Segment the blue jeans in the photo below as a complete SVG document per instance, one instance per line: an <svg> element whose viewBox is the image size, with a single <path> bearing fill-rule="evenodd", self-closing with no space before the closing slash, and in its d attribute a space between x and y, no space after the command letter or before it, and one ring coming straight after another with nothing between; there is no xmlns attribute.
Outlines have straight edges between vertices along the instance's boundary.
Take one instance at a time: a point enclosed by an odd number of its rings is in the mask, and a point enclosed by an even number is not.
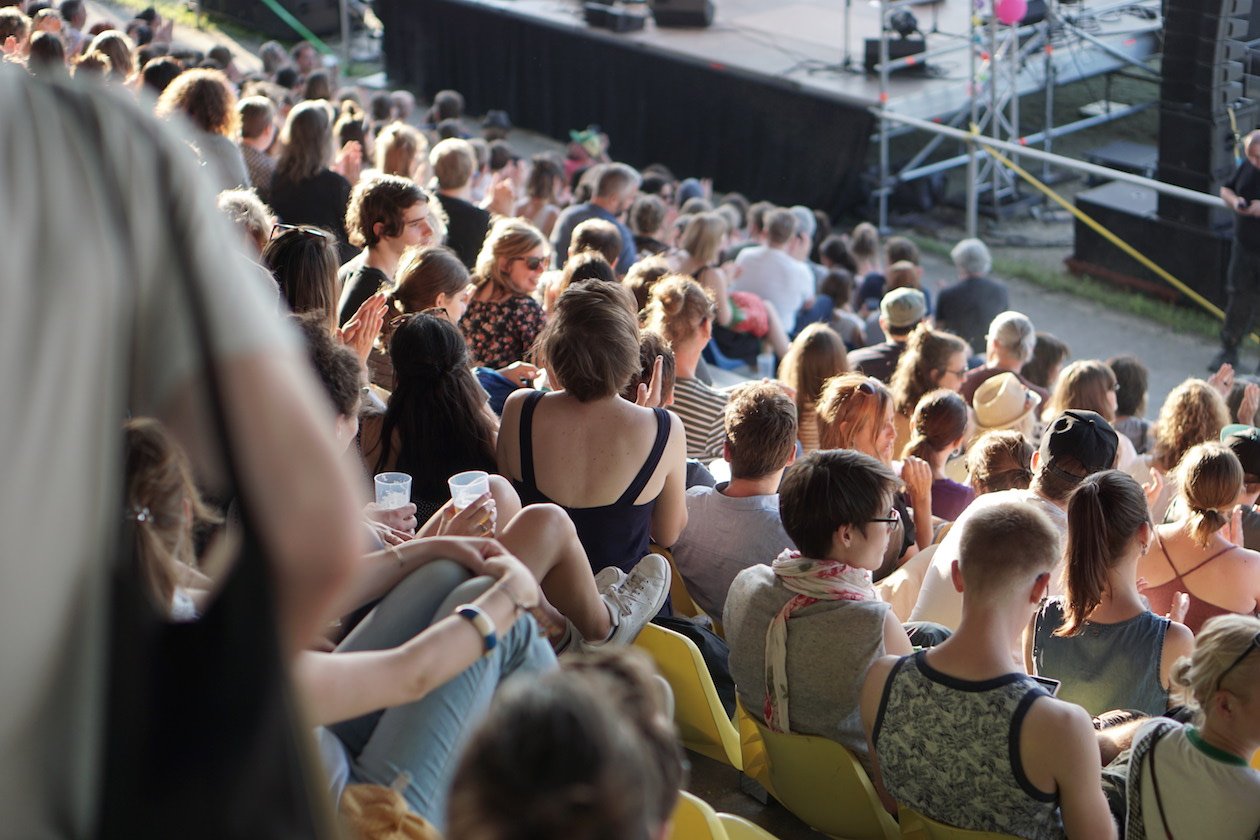
<svg viewBox="0 0 1260 840"><path fill-rule="evenodd" d="M490 653L418 701L367 715L329 727L345 747L351 768L351 782L364 782L390 787L403 772L411 777L403 793L411 809L443 830L448 789L465 742L486 712L499 685L514 674L554 670L557 661L548 640L540 636L535 622L528 614L519 619ZM451 614L455 607L475 599L493 583L489 578L475 578L459 564L443 560L424 565L398 584L338 647L338 651L383 650L401 645L432 624Z"/></svg>

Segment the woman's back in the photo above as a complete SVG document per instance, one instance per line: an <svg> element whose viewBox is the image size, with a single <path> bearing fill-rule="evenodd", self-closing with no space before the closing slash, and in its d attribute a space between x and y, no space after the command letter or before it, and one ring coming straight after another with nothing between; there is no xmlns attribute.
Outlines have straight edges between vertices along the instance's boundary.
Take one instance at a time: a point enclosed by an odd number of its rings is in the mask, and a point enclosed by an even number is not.
<svg viewBox="0 0 1260 840"><path fill-rule="evenodd" d="M1190 607L1184 623L1196 634L1206 618L1225 613L1255 614L1260 604L1260 554L1234 545L1218 534L1204 548L1196 545L1181 524L1158 526L1157 537L1139 562L1138 573L1148 586L1142 591L1150 603L1151 610L1158 614L1168 614L1177 592L1184 592L1190 597Z"/></svg>

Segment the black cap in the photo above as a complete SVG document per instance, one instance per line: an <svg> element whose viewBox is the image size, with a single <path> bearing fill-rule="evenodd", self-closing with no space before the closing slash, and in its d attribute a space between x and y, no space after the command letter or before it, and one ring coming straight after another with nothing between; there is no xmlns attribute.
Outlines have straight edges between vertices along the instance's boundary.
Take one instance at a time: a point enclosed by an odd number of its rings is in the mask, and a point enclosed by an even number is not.
<svg viewBox="0 0 1260 840"><path fill-rule="evenodd" d="M1064 412L1047 427L1042 438L1040 452L1042 465L1066 478L1079 480L1090 474L1113 468L1118 445L1118 435L1110 424L1100 415L1094 411L1073 409ZM1085 475L1079 475L1062 469L1054 462L1064 456L1075 458L1085 467Z"/></svg>
<svg viewBox="0 0 1260 840"><path fill-rule="evenodd" d="M1252 426L1234 424L1225 427L1221 433L1221 441L1232 450L1239 460L1246 475L1254 477L1260 476L1260 430Z"/></svg>

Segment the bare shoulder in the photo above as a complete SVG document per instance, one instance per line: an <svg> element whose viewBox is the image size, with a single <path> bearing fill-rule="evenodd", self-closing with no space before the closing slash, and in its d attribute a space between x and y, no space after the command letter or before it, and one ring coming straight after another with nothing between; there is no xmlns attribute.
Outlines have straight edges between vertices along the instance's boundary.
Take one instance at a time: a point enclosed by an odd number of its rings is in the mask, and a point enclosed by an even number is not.
<svg viewBox="0 0 1260 840"><path fill-rule="evenodd" d="M1033 701L1028 710L1025 720L1025 731L1033 744L1038 748L1038 754L1047 757L1060 754L1063 745L1088 733L1091 741L1094 733L1092 718L1081 706L1045 695Z"/></svg>
<svg viewBox="0 0 1260 840"><path fill-rule="evenodd" d="M901 658L893 655L885 655L874 660L867 672L860 696L860 711L866 730L870 733L874 728L875 721L886 684L893 669Z"/></svg>

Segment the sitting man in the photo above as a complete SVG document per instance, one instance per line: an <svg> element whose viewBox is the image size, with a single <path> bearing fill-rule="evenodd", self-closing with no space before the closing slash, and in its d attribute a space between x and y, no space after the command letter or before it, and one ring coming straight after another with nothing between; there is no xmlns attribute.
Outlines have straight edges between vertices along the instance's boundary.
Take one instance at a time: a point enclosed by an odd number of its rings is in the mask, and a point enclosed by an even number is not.
<svg viewBox="0 0 1260 840"><path fill-rule="evenodd" d="M905 287L889 291L880 301L879 325L888 340L882 343L858 349L847 354L851 369L888 383L907 344L910 334L926 316L926 299L921 290Z"/></svg>
<svg viewBox="0 0 1260 840"><path fill-rule="evenodd" d="M896 802L937 821L962 828L1028 837L1116 838L1116 832L1101 785L1100 751L1089 714L1078 706L1057 700L1013 664L1010 653L1047 592L1059 557L1057 532L1045 514L1025 504L1010 501L979 511L963 534L962 557L950 567L954 585L963 592L963 617L954 635L933 649L902 657L886 656L873 663L861 693L861 717L870 741L876 784L890 811Z"/></svg>
<svg viewBox="0 0 1260 840"><path fill-rule="evenodd" d="M867 765L867 743L861 727L858 704L863 679L872 662L886 654L906 655L911 652L910 640L888 605L877 598L870 573L881 566L896 516L892 506L898 478L874 457L846 449L809 452L787 471L781 489L780 505L784 529L801 551L783 550L771 565L757 564L739 573L731 585L724 612L730 652L729 662L739 698L748 712L773 730L820 736L839 742Z"/></svg>
<svg viewBox="0 0 1260 840"><path fill-rule="evenodd" d="M731 480L714 488L700 485L687 490L688 524L673 549L674 560L692 598L711 617L721 622L728 591L737 574L751 565L762 564L794 544L781 525L778 488L786 466L794 462L797 427L795 406L777 385L759 381L734 390L724 413L724 457L731 467Z"/></svg>

